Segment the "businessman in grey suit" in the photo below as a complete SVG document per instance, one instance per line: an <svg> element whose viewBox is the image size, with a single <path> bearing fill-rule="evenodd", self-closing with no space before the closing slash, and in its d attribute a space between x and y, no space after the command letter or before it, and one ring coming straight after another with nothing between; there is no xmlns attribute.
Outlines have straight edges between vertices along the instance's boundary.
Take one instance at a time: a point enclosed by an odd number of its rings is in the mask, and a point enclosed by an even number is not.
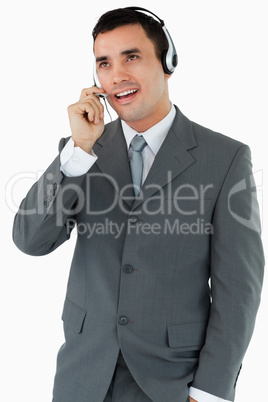
<svg viewBox="0 0 268 402"><path fill-rule="evenodd" d="M72 262L62 317L66 343L59 349L53 394L53 402L178 402L195 401L199 402L234 401L237 380L245 353L251 338L260 300L264 260L261 242L258 209L248 146L190 121L169 99L168 81L177 64L173 53L170 67L163 53L173 45L160 22L142 12L128 8L110 11L102 16L93 31L97 75L100 85L84 89L79 100L68 108L72 137L60 140L59 154L23 200L14 222L14 241L22 251L31 255L44 255L53 251L70 237L72 229L76 227L77 241ZM120 117L104 126L104 108L97 94L107 94L109 103Z"/></svg>

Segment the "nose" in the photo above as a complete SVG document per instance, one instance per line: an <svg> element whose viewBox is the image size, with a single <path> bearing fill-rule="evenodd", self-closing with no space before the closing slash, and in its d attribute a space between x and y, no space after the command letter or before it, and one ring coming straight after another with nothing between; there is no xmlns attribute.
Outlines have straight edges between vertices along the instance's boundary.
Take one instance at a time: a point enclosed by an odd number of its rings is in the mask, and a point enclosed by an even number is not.
<svg viewBox="0 0 268 402"><path fill-rule="evenodd" d="M114 85L119 84L130 79L130 77L126 69L125 65L124 65L121 63L115 63L113 67L113 83Z"/></svg>

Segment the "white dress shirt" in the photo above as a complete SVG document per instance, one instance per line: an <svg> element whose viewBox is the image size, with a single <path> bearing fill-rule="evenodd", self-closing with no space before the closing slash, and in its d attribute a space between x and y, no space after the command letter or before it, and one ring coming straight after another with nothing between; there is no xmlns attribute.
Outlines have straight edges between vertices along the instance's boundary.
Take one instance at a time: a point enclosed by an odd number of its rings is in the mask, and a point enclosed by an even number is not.
<svg viewBox="0 0 268 402"><path fill-rule="evenodd" d="M130 145L131 141L135 135L143 135L143 136L147 143L142 152L143 162L143 169L142 184L144 181L153 163L155 157L166 137L173 123L176 113L174 105L171 105L171 109L167 116L158 123L142 133L138 133L122 120L121 122L123 131L127 145L129 158L131 158L132 153ZM60 154L61 170L66 176L71 177L81 176L86 173L93 165L96 162L97 158L93 151L89 154L85 152L79 147L74 147L74 143L72 137L65 146ZM189 390L189 395L197 401L200 402L231 402L192 387Z"/></svg>

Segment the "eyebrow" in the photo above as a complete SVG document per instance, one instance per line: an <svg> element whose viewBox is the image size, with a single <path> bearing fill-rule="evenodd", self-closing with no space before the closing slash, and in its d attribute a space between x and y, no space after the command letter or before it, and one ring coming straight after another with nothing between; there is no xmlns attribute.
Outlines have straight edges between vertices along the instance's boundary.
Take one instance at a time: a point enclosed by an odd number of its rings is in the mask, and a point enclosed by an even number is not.
<svg viewBox="0 0 268 402"><path fill-rule="evenodd" d="M138 54L142 52L137 48L131 48L133 49L128 49L121 52L120 54L123 56L129 55L134 53ZM96 62L100 62L109 60L111 58L108 56L101 56L96 58Z"/></svg>

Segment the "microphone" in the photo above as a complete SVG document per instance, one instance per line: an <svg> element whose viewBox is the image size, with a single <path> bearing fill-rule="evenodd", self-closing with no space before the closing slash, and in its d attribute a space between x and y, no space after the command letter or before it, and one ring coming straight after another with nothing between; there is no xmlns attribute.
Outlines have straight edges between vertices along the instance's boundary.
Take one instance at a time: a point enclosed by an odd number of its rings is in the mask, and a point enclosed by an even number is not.
<svg viewBox="0 0 268 402"><path fill-rule="evenodd" d="M106 93L94 93L94 95L102 99L106 99L109 95Z"/></svg>

